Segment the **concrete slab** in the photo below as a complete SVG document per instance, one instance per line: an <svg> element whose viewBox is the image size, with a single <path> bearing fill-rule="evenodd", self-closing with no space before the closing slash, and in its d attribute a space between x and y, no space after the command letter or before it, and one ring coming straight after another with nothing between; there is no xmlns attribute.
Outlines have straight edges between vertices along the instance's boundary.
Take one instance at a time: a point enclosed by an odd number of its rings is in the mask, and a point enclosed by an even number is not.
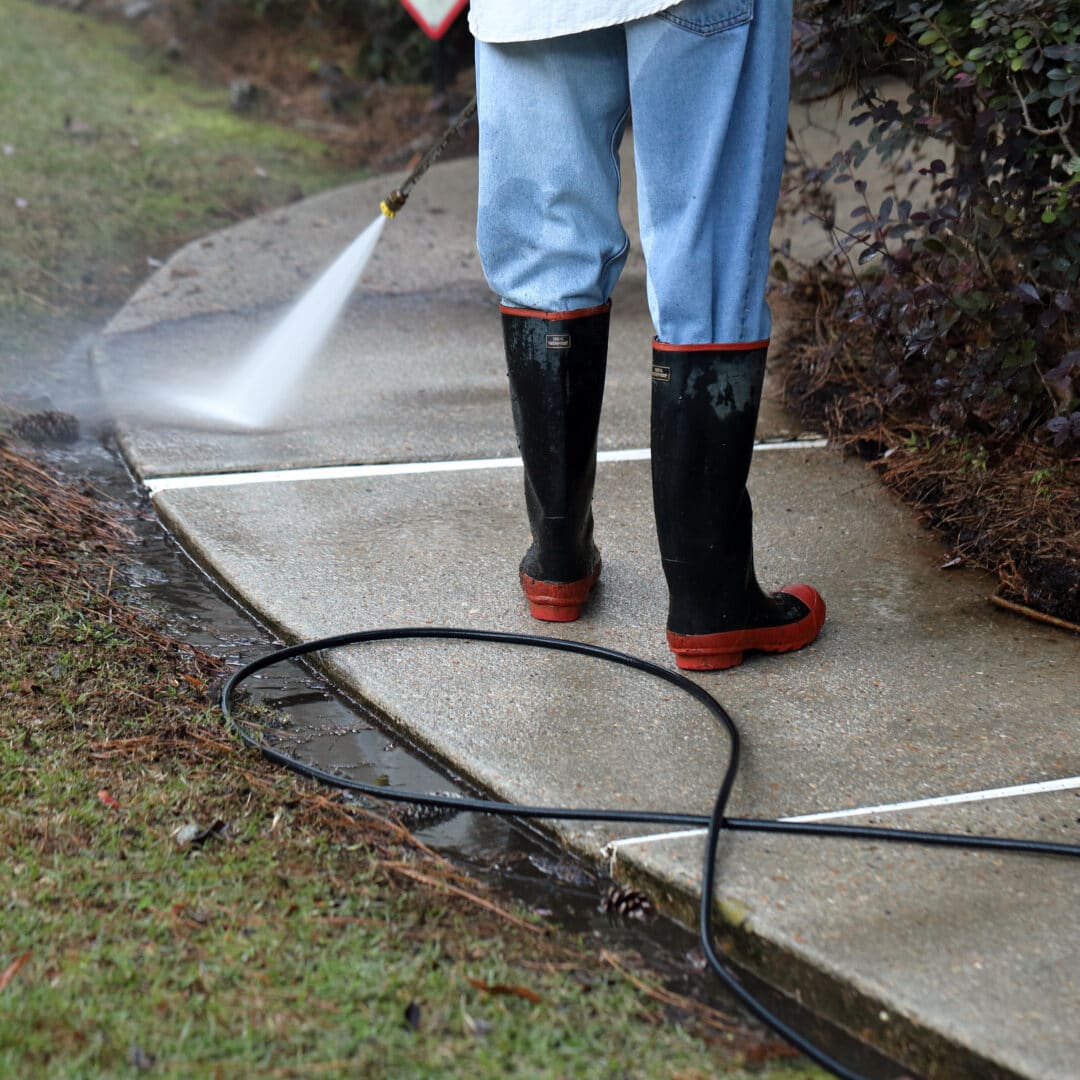
<svg viewBox="0 0 1080 1080"><path fill-rule="evenodd" d="M308 199L282 210L260 216L180 248L137 292L108 325L106 333L127 333L155 326L160 322L230 312L250 311L290 302L378 215L380 201L402 178L380 176ZM476 189L476 159L466 159L439 165L412 194L405 210L390 224L365 273L365 289L374 293L423 293L437 290L445 295L458 281L473 282L482 280L474 240Z"/></svg>
<svg viewBox="0 0 1080 1080"><path fill-rule="evenodd" d="M108 397L123 410L128 393L131 410L120 427L120 440L131 466L143 477L348 464L516 456L497 303L483 284L450 296L428 293L389 295L361 292L354 300L284 416L270 431L253 433L199 428L185 417L172 420L155 407L145 408L141 387L177 383L177 371L197 385L214 385L215 374L238 362L278 316L278 310L199 316L129 333L107 335L95 345L99 378ZM617 294L599 446L601 451L648 446L651 325L644 299L644 282L629 278ZM803 431L780 406L778 391L772 385L759 422L760 438L795 438Z"/></svg>
<svg viewBox="0 0 1080 1080"><path fill-rule="evenodd" d="M721 913L735 939L734 954L772 979L778 971L798 999L815 1011L844 1018L845 1024L924 1075L938 1077L1071 1077L1077 1075L1076 1005L1080 997L1077 896L1080 872L1076 862L879 844L742 835L723 842L719 873ZM695 838L619 849L617 874L679 902L700 880L703 840ZM940 815L933 826L916 816L882 823L899 828L937 827L950 831L996 832L996 812L984 807L964 815ZM1060 838L1059 832L1025 827L1022 834ZM1069 800L1063 795L1053 801L1060 813Z"/></svg>
<svg viewBox="0 0 1080 1080"><path fill-rule="evenodd" d="M759 659L723 676L705 676L746 732L744 767L730 808L733 816L789 816L1080 774L1074 738L1075 703L1060 696L1078 671L1076 644L1060 634L1018 624L985 604L989 583L977 575L940 570L944 552L886 496L868 471L825 451L761 451L753 467L761 577L775 584L806 576L831 600L832 614L820 641L797 656ZM736 914L740 955L790 991L875 1031L887 1048L937 1075L992 1075L989 1064L1029 1076L1061 1077L1060 1062L1080 1051L1069 1017L1080 1002L1077 896L1080 866L1036 864L1048 891L1032 887L1030 859L743 836L725 844L723 911ZM651 521L647 464L600 465L596 520L605 560L604 581L585 618L569 627L541 628L526 617L513 572L525 538L517 469L162 492L157 508L202 562L289 640L389 625L459 625L562 634L665 662L664 599ZM506 799L534 803L709 811L727 747L702 710L663 684L589 660L482 645L415 642L371 645L327 660L330 674L458 772ZM687 917L700 883L700 839L620 847L617 872L661 894L668 909ZM1033 838L1080 841L1080 826L1067 818L1077 796L1064 792L1051 800L1053 818L1013 822L997 804L938 812L940 827L995 831L1007 822ZM578 824L553 827L563 841L590 859L604 861L607 841L651 831Z"/></svg>
<svg viewBox="0 0 1080 1080"><path fill-rule="evenodd" d="M829 621L818 643L794 656L760 659L723 676L724 699L751 736L732 811L783 816L995 787L1066 774L1079 761L1070 742L1076 704L1060 694L1076 675L1077 645L1051 629L1029 628L985 604L989 583L977 575L938 570L944 554L880 489L868 472L825 451L759 453L751 486L756 499L759 575L775 585L806 576L833 598ZM305 638L385 625L468 625L534 631L521 602L514 569L527 542L517 469L479 472L168 491L156 498L158 509L203 561L265 618L289 636ZM554 630L666 663L663 589L651 520L647 464L632 462L600 465L595 516L605 564L603 580L582 621ZM420 677L414 700L400 684L401 663L393 661L383 687L367 693L392 703L395 715L424 711L430 685ZM466 693L491 661L483 647L484 658L466 684ZM389 650L424 654L431 646L418 643ZM552 709L566 706L556 687L551 693ZM782 778L775 775L777 760L789 763ZM361 665L364 680L375 678L375 669ZM490 717L478 716L478 739ZM863 526L868 517L879 523L872 533ZM702 792L713 793L711 770ZM620 753L636 756L633 740Z"/></svg>

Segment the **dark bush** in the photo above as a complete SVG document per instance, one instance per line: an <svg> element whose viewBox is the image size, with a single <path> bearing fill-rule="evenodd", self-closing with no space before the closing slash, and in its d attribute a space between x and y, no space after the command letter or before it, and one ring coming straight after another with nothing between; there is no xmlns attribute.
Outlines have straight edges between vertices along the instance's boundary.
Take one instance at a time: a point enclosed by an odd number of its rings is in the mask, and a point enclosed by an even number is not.
<svg viewBox="0 0 1080 1080"><path fill-rule="evenodd" d="M358 45L354 70L345 74L362 79L384 79L389 82L426 82L432 77L432 43L398 0L289 0L198 0L203 17L226 25L237 17L263 20L281 25L295 25L311 20L348 29L356 38Z"/></svg>
<svg viewBox="0 0 1080 1080"><path fill-rule="evenodd" d="M861 137L806 179L813 183L854 183L864 202L848 223L833 222L839 253L851 266L874 259L874 268L850 277L838 325L850 324L865 348L867 326L873 329L871 353L862 358L868 382L888 388L890 400L912 404L942 433L999 438L1030 434L1070 455L1080 450L1080 16L1077 0L803 0L798 6L795 72L807 85L834 86L839 78L858 89L860 107L854 122ZM897 191L879 202L858 178L858 166L872 153L899 161L916 153L932 192L928 205L917 206ZM885 97L876 87L884 74L900 75L911 89L905 101Z"/></svg>

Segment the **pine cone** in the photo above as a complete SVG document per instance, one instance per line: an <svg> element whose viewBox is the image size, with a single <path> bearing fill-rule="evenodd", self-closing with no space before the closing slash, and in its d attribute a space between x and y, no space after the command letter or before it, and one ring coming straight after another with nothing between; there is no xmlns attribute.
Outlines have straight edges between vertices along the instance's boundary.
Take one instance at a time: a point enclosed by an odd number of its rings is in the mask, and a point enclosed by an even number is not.
<svg viewBox="0 0 1080 1080"><path fill-rule="evenodd" d="M647 921L655 912L652 903L645 894L629 886L613 884L605 895L600 909L613 919L618 918L628 920Z"/></svg>
<svg viewBox="0 0 1080 1080"><path fill-rule="evenodd" d="M14 434L25 441L35 443L73 443L79 439L79 423L77 418L71 414L54 410L49 410L32 413L28 413L18 417L12 424L11 429Z"/></svg>
<svg viewBox="0 0 1080 1080"><path fill-rule="evenodd" d="M425 828L449 820L461 812L455 808L419 803L403 803L394 813L399 822L409 828ZM441 797L452 798L462 798L458 793L443 791L429 792L429 794Z"/></svg>

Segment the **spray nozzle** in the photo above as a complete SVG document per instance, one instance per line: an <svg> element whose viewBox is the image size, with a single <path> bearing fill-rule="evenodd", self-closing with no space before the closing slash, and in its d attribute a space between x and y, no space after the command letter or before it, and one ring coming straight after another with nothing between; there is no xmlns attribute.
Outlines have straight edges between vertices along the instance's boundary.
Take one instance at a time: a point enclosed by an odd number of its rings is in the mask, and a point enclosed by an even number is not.
<svg viewBox="0 0 1080 1080"><path fill-rule="evenodd" d="M395 189L380 202L380 211L388 218L393 218L402 209L408 197L407 193L403 193L401 189Z"/></svg>

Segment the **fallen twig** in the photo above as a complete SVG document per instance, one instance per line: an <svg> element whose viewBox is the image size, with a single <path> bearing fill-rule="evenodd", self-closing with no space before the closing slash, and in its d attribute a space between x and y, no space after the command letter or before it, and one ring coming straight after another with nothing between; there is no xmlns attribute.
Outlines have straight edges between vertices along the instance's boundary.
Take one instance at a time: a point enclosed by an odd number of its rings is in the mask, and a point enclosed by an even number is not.
<svg viewBox="0 0 1080 1080"><path fill-rule="evenodd" d="M1080 633L1080 625L1050 615L1046 613L1009 600L995 593L987 597L991 603L999 607L1019 615L1074 633Z"/></svg>
<svg viewBox="0 0 1080 1080"><path fill-rule="evenodd" d="M403 863L383 862L382 867L434 888L454 894L491 912L521 928L537 934L545 934L545 927L528 922L512 914L493 902L470 891L440 879L429 876Z"/></svg>
<svg viewBox="0 0 1080 1080"><path fill-rule="evenodd" d="M660 987L653 986L645 982L632 973L615 955L607 950L601 950L599 959L614 969L645 995L670 1007L678 1008L691 1013L704 1023L714 1029L728 1033L743 1031L743 1025L731 1017L709 1006Z"/></svg>

